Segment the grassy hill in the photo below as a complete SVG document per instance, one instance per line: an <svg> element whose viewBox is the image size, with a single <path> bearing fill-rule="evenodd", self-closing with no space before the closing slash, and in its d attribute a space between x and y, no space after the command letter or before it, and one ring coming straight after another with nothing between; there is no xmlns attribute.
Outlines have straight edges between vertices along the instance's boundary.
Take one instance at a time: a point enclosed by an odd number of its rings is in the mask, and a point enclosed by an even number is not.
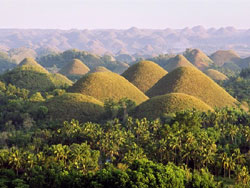
<svg viewBox="0 0 250 188"><path fill-rule="evenodd" d="M152 97L159 95L163 95L169 93L184 93L198 98L212 107L217 107L234 106L237 101L222 88L211 79L203 73L196 68L186 67L180 67L165 76L154 85L146 94L147 96Z"/></svg>
<svg viewBox="0 0 250 188"><path fill-rule="evenodd" d="M78 76L83 75L89 72L90 70L81 60L77 59L74 59L70 61L67 65L62 68L59 72L60 73L66 76Z"/></svg>
<svg viewBox="0 0 250 188"><path fill-rule="evenodd" d="M80 121L80 122L93 121L97 121L104 112L103 103L94 98L90 96L86 96L81 94L75 93L66 93L62 95L54 97L45 102L45 104L48 108L48 112L50 117L54 120L64 121L68 120L69 121L72 119L76 119Z"/></svg>
<svg viewBox="0 0 250 188"><path fill-rule="evenodd" d="M232 50L221 50L217 51L210 56L210 57L213 61L215 65L221 66L228 62L236 62L240 60L240 58L238 54L236 52Z"/></svg>
<svg viewBox="0 0 250 188"><path fill-rule="evenodd" d="M48 73L48 71L42 66L32 58L26 58L22 60L18 66L21 67L22 70L26 69L25 70L31 69L29 70L35 70L42 73Z"/></svg>
<svg viewBox="0 0 250 188"><path fill-rule="evenodd" d="M228 78L227 76L220 72L216 70L212 69L207 69L209 70L205 70L204 73L212 79L216 81L220 81L227 80Z"/></svg>
<svg viewBox="0 0 250 188"><path fill-rule="evenodd" d="M164 66L165 69L169 72L170 72L179 67L194 67L194 65L187 60L183 55L178 55L174 57L169 59L165 65Z"/></svg>
<svg viewBox="0 0 250 188"><path fill-rule="evenodd" d="M209 111L207 110L213 111L213 109L205 103L199 99L190 95L185 94L181 93L169 93L171 94L159 95L161 96L156 96L144 102L135 108L134 113L134 117L139 118L147 117L149 119L155 119L160 117L165 114L178 112L179 111L191 109L195 108L196 109L202 111Z"/></svg>
<svg viewBox="0 0 250 188"><path fill-rule="evenodd" d="M148 99L148 97L146 96L137 88L131 83L123 77L115 73L109 72L95 72L97 73L92 73L85 76L84 76L76 82L73 86L69 88L69 92L78 93L83 93L81 94L92 96L101 101L105 101L107 99L111 98L117 101L122 98L126 97L134 101L138 104Z"/></svg>
<svg viewBox="0 0 250 188"><path fill-rule="evenodd" d="M187 49L184 53L183 55L194 65L198 68L202 70L206 69L208 67L213 64L213 61L204 53L202 51L198 49Z"/></svg>
<svg viewBox="0 0 250 188"><path fill-rule="evenodd" d="M126 70L122 75L124 77L128 80L143 92L145 92L150 88L159 80L168 73L161 67L155 63L151 61L140 61L140 62L133 65Z"/></svg>
<svg viewBox="0 0 250 188"><path fill-rule="evenodd" d="M101 72L112 72L105 67L101 66L100 66L98 66L94 68L88 73Z"/></svg>
<svg viewBox="0 0 250 188"><path fill-rule="evenodd" d="M9 83L18 87L27 89L33 91L45 91L50 89L72 85L72 82L65 77L65 76L58 74L51 74L47 72L47 70L42 67L41 66L24 64L23 66L19 66L8 72L2 75L0 79L6 83L9 84Z"/></svg>

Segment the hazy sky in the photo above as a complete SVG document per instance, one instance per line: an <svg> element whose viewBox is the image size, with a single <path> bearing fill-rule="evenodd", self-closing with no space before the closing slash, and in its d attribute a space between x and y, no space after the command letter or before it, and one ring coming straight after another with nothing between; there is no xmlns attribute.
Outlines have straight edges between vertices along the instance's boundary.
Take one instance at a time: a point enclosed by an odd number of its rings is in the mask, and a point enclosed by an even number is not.
<svg viewBox="0 0 250 188"><path fill-rule="evenodd" d="M73 28L82 29L110 28L125 29L134 26L140 28L157 28L161 29L168 28L178 28L191 27L197 25L202 25L206 27L211 27L234 26L238 28L250 28L250 0L0 0L0 28L52 28L69 29Z"/></svg>

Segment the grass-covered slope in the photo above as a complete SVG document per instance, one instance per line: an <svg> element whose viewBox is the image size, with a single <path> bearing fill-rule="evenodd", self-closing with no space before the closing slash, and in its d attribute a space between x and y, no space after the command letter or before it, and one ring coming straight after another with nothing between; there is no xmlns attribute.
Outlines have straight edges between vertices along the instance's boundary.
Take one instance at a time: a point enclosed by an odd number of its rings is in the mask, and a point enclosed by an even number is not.
<svg viewBox="0 0 250 188"><path fill-rule="evenodd" d="M208 67L213 64L213 61L204 53L202 51L198 49L187 49L184 53L183 55L194 65L198 68L202 70L206 69Z"/></svg>
<svg viewBox="0 0 250 188"><path fill-rule="evenodd" d="M227 76L220 72L214 69L207 69L209 70L205 70L204 73L210 77L212 79L216 81L220 81L227 80L228 78Z"/></svg>
<svg viewBox="0 0 250 188"><path fill-rule="evenodd" d="M179 111L186 110L190 110L194 108L200 111L206 111L210 110L212 111L213 109L205 103L199 99L190 95L185 94L181 93L169 93L171 94L159 95L161 96L156 96L144 102L135 108L134 113L134 117L139 118L147 117L149 119L155 119L160 117L165 114L178 112Z"/></svg>
<svg viewBox="0 0 250 188"><path fill-rule="evenodd" d="M18 87L27 89L33 91L46 91L46 90L65 86L69 86L73 83L64 76L59 74L52 74L48 73L45 69L40 67L41 66L33 65L28 65L26 64L22 66L19 66L10 71L5 73L6 74L1 75L1 80L8 84L10 84L9 83Z"/></svg>
<svg viewBox="0 0 250 188"><path fill-rule="evenodd" d="M165 69L169 72L170 72L179 67L194 67L194 65L187 60L183 55L178 55L174 57L169 59L165 65L164 66Z"/></svg>
<svg viewBox="0 0 250 188"><path fill-rule="evenodd" d="M107 67L102 66L98 66L94 68L88 73L101 72L112 72L106 68Z"/></svg>
<svg viewBox="0 0 250 188"><path fill-rule="evenodd" d="M90 70L81 60L77 59L74 59L70 61L67 65L62 68L59 72L60 73L66 76L74 76L83 75L89 72Z"/></svg>
<svg viewBox="0 0 250 188"><path fill-rule="evenodd" d="M22 60L18 66L21 67L22 70L29 70L29 69L33 71L34 70L38 72L44 73L48 73L48 71L42 66L32 58L26 58Z"/></svg>
<svg viewBox="0 0 250 188"><path fill-rule="evenodd" d="M68 120L69 121L72 119L76 119L82 122L91 121L97 121L103 113L104 112L103 103L94 98L90 96L86 96L81 94L75 93L66 93L62 95L54 97L45 102L45 106L46 105L48 109L48 113L51 119L55 120L64 121Z"/></svg>
<svg viewBox="0 0 250 188"><path fill-rule="evenodd" d="M235 51L231 50L220 50L218 51L217 51L210 56L210 57L216 65L221 66L228 62L236 62L240 60L240 57L239 56Z"/></svg>
<svg viewBox="0 0 250 188"><path fill-rule="evenodd" d="M198 98L212 107L217 107L234 106L237 101L222 88L211 79L203 73L196 68L186 67L180 67L165 76L160 80L146 93L148 97L153 97L159 95L163 95L169 93L184 93Z"/></svg>
<svg viewBox="0 0 250 188"><path fill-rule="evenodd" d="M105 101L107 99L111 98L116 101L117 101L122 98L126 97L134 101L138 104L148 99L149 98L143 94L145 93L143 93L131 83L123 77L115 73L109 72L97 72L95 73L91 73L85 76L84 76L76 82L73 86L69 88L69 92L78 93L83 93L81 94L92 96L101 101Z"/></svg>
<svg viewBox="0 0 250 188"><path fill-rule="evenodd" d="M142 91L145 92L150 88L159 80L168 73L161 67L155 63L151 61L140 61L140 62L133 65L126 70L122 75L124 77L128 80L138 88Z"/></svg>

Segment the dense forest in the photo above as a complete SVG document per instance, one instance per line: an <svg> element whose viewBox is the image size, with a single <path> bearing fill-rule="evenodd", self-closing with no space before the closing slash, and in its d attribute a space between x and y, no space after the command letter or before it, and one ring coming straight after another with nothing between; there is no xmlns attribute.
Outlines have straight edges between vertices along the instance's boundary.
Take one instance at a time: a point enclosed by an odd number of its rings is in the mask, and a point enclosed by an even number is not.
<svg viewBox="0 0 250 188"><path fill-rule="evenodd" d="M214 65L215 59L205 58L201 51L188 49L183 56L164 55L148 59L152 61L138 61L130 62L131 66L119 75L111 72L118 69L122 62L114 60L109 56L100 57L79 51L73 50L41 57L37 61L27 58L11 70L3 73L0 78L0 187L12 188L77 187L103 188L112 187L145 188L153 187L200 188L233 188L250 188L250 116L249 112L250 96L250 69L243 66L243 62L235 62L240 69L236 70ZM54 65L64 71L57 73L47 71L44 67L52 69ZM197 53L205 61L201 64L196 57ZM76 67L82 71L76 73Z"/></svg>

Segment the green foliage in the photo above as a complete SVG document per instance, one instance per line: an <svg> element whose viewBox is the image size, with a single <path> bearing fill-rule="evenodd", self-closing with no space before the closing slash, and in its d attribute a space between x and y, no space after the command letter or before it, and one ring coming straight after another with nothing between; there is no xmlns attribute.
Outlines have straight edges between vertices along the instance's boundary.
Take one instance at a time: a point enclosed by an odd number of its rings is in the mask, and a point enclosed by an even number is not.
<svg viewBox="0 0 250 188"><path fill-rule="evenodd" d="M45 100L41 94L40 92L37 92L32 95L31 96L29 100L33 102L41 102Z"/></svg>

